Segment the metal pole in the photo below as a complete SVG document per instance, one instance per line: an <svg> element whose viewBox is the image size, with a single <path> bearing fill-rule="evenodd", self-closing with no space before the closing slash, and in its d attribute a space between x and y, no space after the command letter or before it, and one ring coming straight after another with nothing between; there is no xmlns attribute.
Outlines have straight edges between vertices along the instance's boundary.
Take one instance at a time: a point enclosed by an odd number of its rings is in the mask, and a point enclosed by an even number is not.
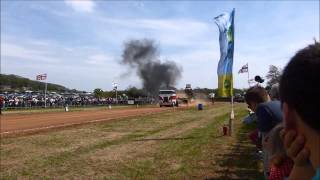
<svg viewBox="0 0 320 180"><path fill-rule="evenodd" d="M112 84L114 89L116 93L116 104L118 104L117 95L117 85L118 87L117 83L113 82Z"/></svg>
<svg viewBox="0 0 320 180"><path fill-rule="evenodd" d="M44 99L45 103L45 109L46 107L46 99L47 85L47 81L46 79L45 86L45 95Z"/></svg>
<svg viewBox="0 0 320 180"><path fill-rule="evenodd" d="M248 66L247 70L248 78L248 84L250 88L250 84L249 73L249 67L247 62L247 68Z"/></svg>
<svg viewBox="0 0 320 180"><path fill-rule="evenodd" d="M116 93L116 104L118 104L117 95L117 88L115 89Z"/></svg>
<svg viewBox="0 0 320 180"><path fill-rule="evenodd" d="M233 95L231 98L231 112L229 122L229 136L232 136L233 128L234 113L234 106Z"/></svg>

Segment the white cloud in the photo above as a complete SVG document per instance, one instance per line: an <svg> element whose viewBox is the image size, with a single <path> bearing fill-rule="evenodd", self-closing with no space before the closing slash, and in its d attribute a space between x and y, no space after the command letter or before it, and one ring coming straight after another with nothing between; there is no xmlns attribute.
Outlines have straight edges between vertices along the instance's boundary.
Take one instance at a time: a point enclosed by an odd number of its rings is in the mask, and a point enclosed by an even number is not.
<svg viewBox="0 0 320 180"><path fill-rule="evenodd" d="M16 74L33 79L35 75L41 72L46 72L49 76L49 82L63 85L69 88L75 88L81 90L91 90L98 87L109 90L112 89L111 82L127 70L126 68L121 68L113 54L108 54L95 47L87 46L75 46L69 47L55 41L40 39L27 38L5 35L1 40L1 73L8 74ZM136 77L132 77L121 80L121 87L125 88L131 84L139 82Z"/></svg>
<svg viewBox="0 0 320 180"><path fill-rule="evenodd" d="M68 6L72 7L75 11L82 12L89 12L87 13L93 12L95 6L95 2L92 0L65 0L65 2Z"/></svg>
<svg viewBox="0 0 320 180"><path fill-rule="evenodd" d="M104 17L100 16L102 17L94 17L103 22L108 23L115 25L124 26L130 28L135 28L150 29L158 31L158 30L163 31L163 30L168 31L179 31L186 30L187 28L188 31L192 30L196 30L196 32L203 31L208 29L208 27L207 23L190 19L120 19Z"/></svg>
<svg viewBox="0 0 320 180"><path fill-rule="evenodd" d="M186 64L192 66L193 66L204 63L210 61L214 62L219 60L220 55L219 52L215 52L214 50L210 49L203 50L195 49L196 50L187 53L183 53L175 54L168 57L174 58L173 59L177 62L178 62L182 64Z"/></svg>
<svg viewBox="0 0 320 180"><path fill-rule="evenodd" d="M120 19L101 17L95 17L94 20L97 20L103 23L101 27L98 27L98 31L104 31L104 33L99 32L98 34L104 37L109 39L110 37L108 32L110 30L104 26L116 28L120 27L118 31L113 32L112 39L122 40L126 40L132 38L138 38L142 36L155 39L160 42L163 46L171 45L176 46L188 46L193 45L201 41L206 42L208 34L212 34L212 30L209 23L195 20L191 19Z"/></svg>
<svg viewBox="0 0 320 180"><path fill-rule="evenodd" d="M59 61L56 58L52 57L46 52L42 50L37 49L26 46L10 43L6 43L6 42L1 45L1 52L2 52L1 56L6 57L7 57L26 60L45 62L49 62L51 63Z"/></svg>
<svg viewBox="0 0 320 180"><path fill-rule="evenodd" d="M114 58L112 56L104 54L97 54L89 56L88 60L85 62L92 65L106 65L106 64L111 62Z"/></svg>
<svg viewBox="0 0 320 180"><path fill-rule="evenodd" d="M206 48L202 49L196 49L192 51L186 53L182 53L174 54L167 57L174 60L183 67L182 78L178 82L178 87L184 87L186 83L190 83L194 87L201 87L216 88L217 84L217 75L216 70L220 55L218 52L211 48Z"/></svg>

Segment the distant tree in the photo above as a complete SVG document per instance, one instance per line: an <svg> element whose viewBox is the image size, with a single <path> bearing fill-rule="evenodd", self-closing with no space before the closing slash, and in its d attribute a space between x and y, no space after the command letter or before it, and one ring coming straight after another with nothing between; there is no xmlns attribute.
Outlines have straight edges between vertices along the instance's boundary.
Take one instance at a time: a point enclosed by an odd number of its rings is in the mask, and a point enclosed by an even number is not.
<svg viewBox="0 0 320 180"><path fill-rule="evenodd" d="M240 89L234 88L234 95L239 94L244 94L245 91L242 89Z"/></svg>
<svg viewBox="0 0 320 180"><path fill-rule="evenodd" d="M115 97L115 91L104 91L102 94L103 97Z"/></svg>
<svg viewBox="0 0 320 180"><path fill-rule="evenodd" d="M98 88L94 89L93 93L94 91L94 95L96 98L100 98L103 97L104 93L102 89Z"/></svg>
<svg viewBox="0 0 320 180"><path fill-rule="evenodd" d="M147 96L147 93L141 89L139 89L135 87L130 87L127 89L127 93L126 93L128 97L132 97L135 98L139 97L143 97Z"/></svg>
<svg viewBox="0 0 320 180"><path fill-rule="evenodd" d="M269 68L269 70L266 76L267 80L268 79L267 83L267 87L271 87L272 85L280 82L281 73L281 69L273 65L270 65Z"/></svg>
<svg viewBox="0 0 320 180"><path fill-rule="evenodd" d="M23 77L11 74L11 75L0 74L0 90L1 90L5 88L7 89L9 86L9 89L14 90L25 90L40 91L44 91L45 84L46 83L28 79ZM55 84L49 83L48 82L47 87L48 91L55 91L62 92L68 90L68 89L63 86Z"/></svg>

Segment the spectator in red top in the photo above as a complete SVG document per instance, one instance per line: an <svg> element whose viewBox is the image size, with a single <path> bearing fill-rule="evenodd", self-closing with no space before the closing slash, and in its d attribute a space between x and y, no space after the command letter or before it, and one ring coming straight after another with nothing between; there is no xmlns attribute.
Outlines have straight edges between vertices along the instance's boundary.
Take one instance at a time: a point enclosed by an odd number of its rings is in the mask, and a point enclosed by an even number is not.
<svg viewBox="0 0 320 180"><path fill-rule="evenodd" d="M0 98L0 116L2 114L2 110L4 101L4 99L1 95Z"/></svg>

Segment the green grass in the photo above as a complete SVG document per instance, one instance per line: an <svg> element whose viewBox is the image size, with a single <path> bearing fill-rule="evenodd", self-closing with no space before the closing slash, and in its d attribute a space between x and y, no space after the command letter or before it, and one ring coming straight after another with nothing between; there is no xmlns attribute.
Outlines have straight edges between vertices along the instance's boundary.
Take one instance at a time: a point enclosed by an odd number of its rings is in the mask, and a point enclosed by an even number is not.
<svg viewBox="0 0 320 180"><path fill-rule="evenodd" d="M248 130L238 123L239 119L245 115L245 106L240 104L235 105L236 114L235 127L237 134L233 137L221 137L221 126L228 120L230 108L229 104L221 104L206 108L202 112L192 108L171 112L164 112L159 114L130 118L124 118L118 121L97 123L64 130L11 138L1 139L1 166L0 179L14 179L18 178L39 179L62 177L67 179L74 178L120 179L196 179L208 177L224 177L224 166L236 166L253 165L256 160L252 159L239 159L243 164L233 164L228 161L224 162L220 158L233 152L232 147L238 143L242 143L241 134ZM257 174L250 174L250 177L257 177L259 167L254 165ZM255 147L248 145L248 152L240 151L246 155Z"/></svg>
<svg viewBox="0 0 320 180"><path fill-rule="evenodd" d="M197 166L198 158L204 155L203 152L203 148L209 144L217 137L219 132L216 129L222 125L229 118L229 114L225 114L220 116L219 116L212 122L208 124L202 128L196 128L188 132L181 135L183 137L179 140L169 140L162 143L157 153L153 154L152 157L146 157L146 159L137 161L132 161L132 164L123 167L122 172L128 178L134 177L140 179L148 179L153 176L154 172L161 168L162 173L165 171L169 178L183 178L184 176L191 177L194 172L194 167ZM152 161L147 158L155 159L157 160L155 164L149 165ZM178 162L177 168L172 168L171 165Z"/></svg>

